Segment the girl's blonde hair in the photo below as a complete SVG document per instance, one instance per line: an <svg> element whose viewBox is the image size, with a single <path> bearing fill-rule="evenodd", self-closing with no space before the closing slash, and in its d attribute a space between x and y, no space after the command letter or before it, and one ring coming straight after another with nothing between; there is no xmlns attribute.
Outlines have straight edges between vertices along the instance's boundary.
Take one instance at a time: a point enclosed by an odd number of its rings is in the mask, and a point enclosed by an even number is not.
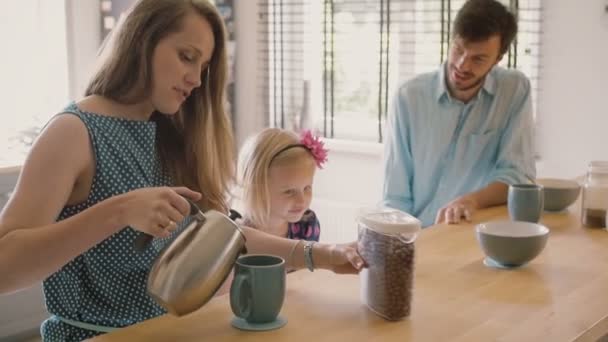
<svg viewBox="0 0 608 342"><path fill-rule="evenodd" d="M271 165L278 165L292 163L300 158L313 158L310 152L305 148L300 147L283 150L290 145L299 144L301 140L296 133L278 128L267 128L246 140L239 153L237 175L239 182L243 217L247 223L261 229L267 226L270 214L270 196L268 184L269 180L268 176Z"/></svg>
<svg viewBox="0 0 608 342"><path fill-rule="evenodd" d="M190 13L197 13L210 24L214 36L215 46L208 68L202 70L200 87L194 89L176 114L170 116L155 112L150 119L157 123L157 145L163 169L171 175L176 185L186 186L204 194L199 204L203 209L213 209L228 212L228 190L234 180L234 145L231 121L224 107L227 72L226 36L223 20L213 5L206 0L139 0L113 31L100 57L100 63L86 90L85 96L96 94L124 104L138 103L150 96L152 88L152 59L154 50L160 41L170 34L180 30L184 17Z"/></svg>

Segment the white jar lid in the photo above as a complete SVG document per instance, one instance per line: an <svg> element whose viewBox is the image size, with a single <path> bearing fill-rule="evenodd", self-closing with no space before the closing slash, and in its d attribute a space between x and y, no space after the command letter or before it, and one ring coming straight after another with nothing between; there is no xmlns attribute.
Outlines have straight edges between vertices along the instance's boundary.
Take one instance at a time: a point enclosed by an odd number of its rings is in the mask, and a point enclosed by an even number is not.
<svg viewBox="0 0 608 342"><path fill-rule="evenodd" d="M421 230L421 223L418 219L411 215L402 211L393 208L383 207L384 208L379 208L363 210L358 217L358 222L375 231L386 234L405 234L414 236Z"/></svg>

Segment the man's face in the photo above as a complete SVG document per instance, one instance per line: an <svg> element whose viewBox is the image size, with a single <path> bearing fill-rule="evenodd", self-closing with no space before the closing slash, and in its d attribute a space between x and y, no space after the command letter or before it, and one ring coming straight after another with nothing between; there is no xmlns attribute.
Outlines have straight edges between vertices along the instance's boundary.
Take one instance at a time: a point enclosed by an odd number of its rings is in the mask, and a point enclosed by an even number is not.
<svg viewBox="0 0 608 342"><path fill-rule="evenodd" d="M451 91L466 91L474 88L481 84L487 74L492 68L501 59L500 50L501 40L499 35L493 35L486 40L475 42L468 42L464 40L459 36L455 36L451 45L447 65L447 80Z"/></svg>

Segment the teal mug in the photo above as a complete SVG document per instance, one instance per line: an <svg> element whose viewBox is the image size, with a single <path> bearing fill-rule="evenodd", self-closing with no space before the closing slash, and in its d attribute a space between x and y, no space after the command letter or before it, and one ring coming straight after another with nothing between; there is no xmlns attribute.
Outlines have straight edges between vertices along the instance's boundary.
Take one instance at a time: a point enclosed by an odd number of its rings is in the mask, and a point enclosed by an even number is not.
<svg viewBox="0 0 608 342"><path fill-rule="evenodd" d="M230 302L233 313L238 317L250 324L265 324L273 322L276 320L281 309L285 295L285 261L281 257L270 255L245 255L239 257L235 265L234 277L231 285L230 294Z"/></svg>
<svg viewBox="0 0 608 342"><path fill-rule="evenodd" d="M509 186L508 195L508 209L511 220L516 221L524 221L534 223L538 223L544 208L544 195L543 186L536 184L514 184Z"/></svg>

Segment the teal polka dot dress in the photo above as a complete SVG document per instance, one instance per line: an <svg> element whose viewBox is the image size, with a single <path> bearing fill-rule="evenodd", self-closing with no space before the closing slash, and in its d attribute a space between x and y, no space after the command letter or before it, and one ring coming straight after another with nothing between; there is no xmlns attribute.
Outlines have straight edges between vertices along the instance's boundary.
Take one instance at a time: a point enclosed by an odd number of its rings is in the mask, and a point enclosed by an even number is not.
<svg viewBox="0 0 608 342"><path fill-rule="evenodd" d="M65 322L71 320L106 327L124 327L166 313L145 291L148 272L157 255L172 237L165 239L154 239L152 245L140 254L133 249L134 240L141 233L129 227L125 227L70 262L43 282L46 305L51 317L42 323L41 332L44 341L80 341L103 333L98 331L83 329ZM156 123L149 121L137 121L83 112L73 102L63 111L81 118L88 130L95 157L95 173L90 193L86 201L80 204L63 208L57 220L66 219L110 197L143 187L171 185L171 179L162 172L155 147Z"/></svg>

